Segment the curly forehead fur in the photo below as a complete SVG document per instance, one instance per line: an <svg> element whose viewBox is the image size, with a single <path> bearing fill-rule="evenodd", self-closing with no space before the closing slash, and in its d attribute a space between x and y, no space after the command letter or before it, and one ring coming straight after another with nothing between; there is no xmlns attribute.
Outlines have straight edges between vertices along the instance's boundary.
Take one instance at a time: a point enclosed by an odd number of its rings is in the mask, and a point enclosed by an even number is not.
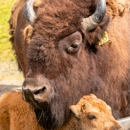
<svg viewBox="0 0 130 130"><path fill-rule="evenodd" d="M34 27L34 32L33 34L35 35L35 30L38 34L34 37L37 38L42 36L42 37L46 38L47 42L49 40L57 40L69 35L74 32L82 29L81 24L82 17L83 18L85 18L89 16L94 13L96 6L97 1L95 0L74 0L70 1L58 0L46 0L42 5L41 4L37 10L37 16L38 18Z"/></svg>
<svg viewBox="0 0 130 130"><path fill-rule="evenodd" d="M91 94L90 95L84 96L83 97L81 101L83 101L80 103L85 104L87 105L85 106L90 106L90 108L91 110L92 108L91 107L94 106L95 106L95 108L99 109L100 113L101 111L107 113L105 114L111 115L111 108L102 100L97 98L95 95Z"/></svg>

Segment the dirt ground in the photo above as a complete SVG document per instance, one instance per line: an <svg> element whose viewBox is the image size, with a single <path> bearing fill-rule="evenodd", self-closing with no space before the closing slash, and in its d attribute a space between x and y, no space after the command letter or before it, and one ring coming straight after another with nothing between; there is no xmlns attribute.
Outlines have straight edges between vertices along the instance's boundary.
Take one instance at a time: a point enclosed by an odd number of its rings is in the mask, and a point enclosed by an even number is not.
<svg viewBox="0 0 130 130"><path fill-rule="evenodd" d="M24 79L23 80L23 76L22 73L18 70L17 63L14 61L6 61L1 63L0 64L0 96L4 93L10 91L18 89L21 89L22 84Z"/></svg>

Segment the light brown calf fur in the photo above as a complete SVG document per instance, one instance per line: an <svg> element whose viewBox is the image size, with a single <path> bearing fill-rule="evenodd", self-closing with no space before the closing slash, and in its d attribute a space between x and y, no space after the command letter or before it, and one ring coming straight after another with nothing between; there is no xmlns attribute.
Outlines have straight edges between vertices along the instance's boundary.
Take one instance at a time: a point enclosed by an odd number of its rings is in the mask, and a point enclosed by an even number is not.
<svg viewBox="0 0 130 130"><path fill-rule="evenodd" d="M22 100L22 96L21 92L6 92L0 99L0 130L42 130L44 129L39 126L32 108L24 101Z"/></svg>
<svg viewBox="0 0 130 130"><path fill-rule="evenodd" d="M105 130L116 130L120 129L121 130L121 128L114 118L113 117L111 112L111 108L103 101L102 100L97 98L95 95L91 94L87 96L83 96L77 104L75 105L70 106L70 108L74 114L71 114L71 116L67 122L60 128L58 130ZM7 92L9 93L5 93L0 99L0 130L43 130L45 129L41 128L36 119L35 113L34 113L32 108L26 102L22 100L22 96L21 92Z"/></svg>
<svg viewBox="0 0 130 130"><path fill-rule="evenodd" d="M126 5L127 7L128 0L106 0L107 4L107 13L111 15L113 18L118 15L121 16L122 16L125 10Z"/></svg>

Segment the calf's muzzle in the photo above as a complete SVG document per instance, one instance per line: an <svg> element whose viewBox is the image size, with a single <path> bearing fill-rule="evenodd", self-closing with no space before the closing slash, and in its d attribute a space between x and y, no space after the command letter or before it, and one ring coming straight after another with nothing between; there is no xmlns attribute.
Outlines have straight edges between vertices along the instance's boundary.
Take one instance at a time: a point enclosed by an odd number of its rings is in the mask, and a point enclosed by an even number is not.
<svg viewBox="0 0 130 130"><path fill-rule="evenodd" d="M123 130L121 126L118 124L114 126L109 130Z"/></svg>

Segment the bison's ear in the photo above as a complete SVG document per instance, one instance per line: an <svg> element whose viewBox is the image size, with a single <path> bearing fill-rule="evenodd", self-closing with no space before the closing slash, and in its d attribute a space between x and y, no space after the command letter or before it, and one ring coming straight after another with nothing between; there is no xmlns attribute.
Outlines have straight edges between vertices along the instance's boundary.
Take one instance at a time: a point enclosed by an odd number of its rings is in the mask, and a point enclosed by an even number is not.
<svg viewBox="0 0 130 130"><path fill-rule="evenodd" d="M74 113L77 118L79 118L81 114L80 109L79 107L75 105L71 105L70 108L73 113Z"/></svg>

